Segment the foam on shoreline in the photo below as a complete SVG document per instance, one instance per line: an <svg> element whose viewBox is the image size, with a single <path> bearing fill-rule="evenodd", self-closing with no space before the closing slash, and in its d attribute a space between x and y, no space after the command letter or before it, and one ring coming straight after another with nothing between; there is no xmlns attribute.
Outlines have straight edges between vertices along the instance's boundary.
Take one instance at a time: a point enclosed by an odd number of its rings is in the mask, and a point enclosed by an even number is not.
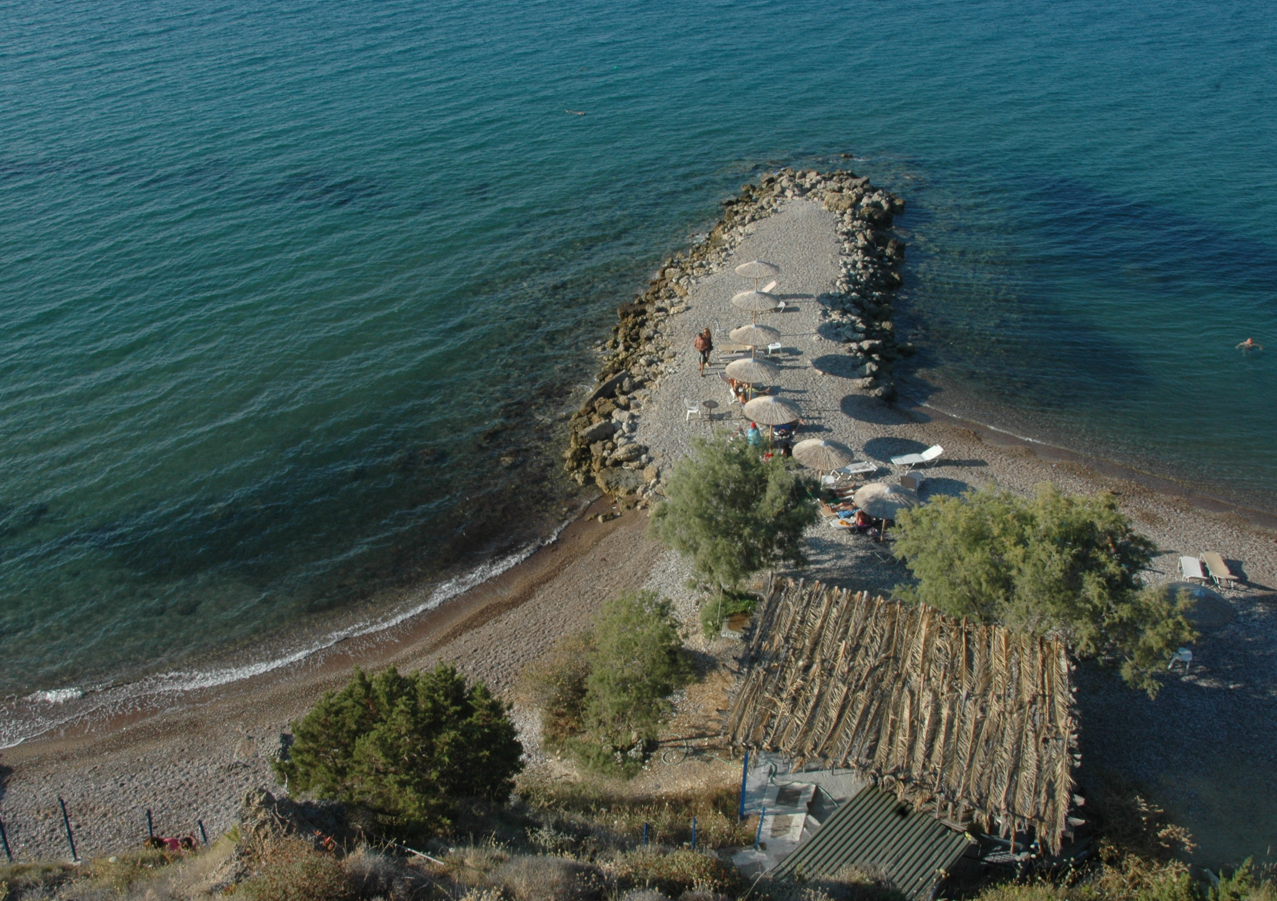
<svg viewBox="0 0 1277 901"><path fill-rule="evenodd" d="M345 642L384 633L442 605L519 565L540 549L554 543L570 523L580 514L580 510L557 525L547 537L527 544L512 553L487 562L436 585L423 600L393 614L333 631L297 649L251 663L203 670L176 670L123 683L38 690L12 703L0 723L0 749L11 748L42 735L80 723L127 714L160 704L163 698L229 685L281 670Z"/></svg>

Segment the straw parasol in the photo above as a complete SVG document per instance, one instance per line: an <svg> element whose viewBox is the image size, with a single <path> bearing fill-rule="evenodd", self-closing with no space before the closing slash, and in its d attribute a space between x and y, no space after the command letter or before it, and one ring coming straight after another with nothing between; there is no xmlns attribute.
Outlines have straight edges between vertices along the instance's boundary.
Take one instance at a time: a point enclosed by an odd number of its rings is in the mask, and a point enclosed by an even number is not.
<svg viewBox="0 0 1277 901"><path fill-rule="evenodd" d="M895 519L899 510L918 506L919 502L916 492L903 486L880 483L869 483L858 490L854 496L854 504L863 510L870 516L884 520Z"/></svg>
<svg viewBox="0 0 1277 901"><path fill-rule="evenodd" d="M776 366L764 360L750 359L739 359L728 364L725 371L728 377L752 385L772 381L780 372Z"/></svg>
<svg viewBox="0 0 1277 901"><path fill-rule="evenodd" d="M765 292L754 290L738 293L731 298L732 305L739 309L753 314L753 321L756 325L757 313L774 310L778 304L779 298L775 295Z"/></svg>
<svg viewBox="0 0 1277 901"><path fill-rule="evenodd" d="M791 401L772 396L763 396L752 400L744 406L743 410L745 415L752 421L772 426L785 424L797 421L802 416L798 406Z"/></svg>
<svg viewBox="0 0 1277 901"><path fill-rule="evenodd" d="M822 471L832 471L853 462L854 454L850 449L841 444L823 439L812 438L798 442L793 448L793 457L806 467Z"/></svg>
<svg viewBox="0 0 1277 901"><path fill-rule="evenodd" d="M766 346L778 340L780 336L779 331L771 327L755 325L744 326L733 330L728 334L733 343L748 345L755 349L759 346Z"/></svg>
<svg viewBox="0 0 1277 901"><path fill-rule="evenodd" d="M755 279L755 289L761 279L779 274L779 267L767 262L755 259L735 267L735 272L743 277Z"/></svg>

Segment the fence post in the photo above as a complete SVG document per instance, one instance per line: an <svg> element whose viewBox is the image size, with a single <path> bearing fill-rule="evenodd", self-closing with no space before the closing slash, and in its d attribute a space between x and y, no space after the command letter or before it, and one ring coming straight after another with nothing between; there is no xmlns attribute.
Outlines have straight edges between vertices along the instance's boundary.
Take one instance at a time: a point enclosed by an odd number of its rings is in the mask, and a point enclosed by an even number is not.
<svg viewBox="0 0 1277 901"><path fill-rule="evenodd" d="M148 839L154 838L152 810L148 809L146 811L146 816L148 832Z"/></svg>
<svg viewBox="0 0 1277 901"><path fill-rule="evenodd" d="M4 821L0 820L0 843L2 843L8 861L12 862L13 858L7 837L3 822Z"/></svg>
<svg viewBox="0 0 1277 901"><path fill-rule="evenodd" d="M649 830L649 823L645 822L643 825L643 830L642 845L645 846L648 844Z"/></svg>
<svg viewBox="0 0 1277 901"><path fill-rule="evenodd" d="M201 836L202 842L205 846L208 844L207 836L204 825L201 820L197 820L197 825Z"/></svg>
<svg viewBox="0 0 1277 901"><path fill-rule="evenodd" d="M697 817L692 817L691 842L691 849L696 850L697 834Z"/></svg>
<svg viewBox="0 0 1277 901"><path fill-rule="evenodd" d="M762 828L766 810L765 806L760 809L759 823L758 823L754 845L754 849L758 850L761 839Z"/></svg>
<svg viewBox="0 0 1277 901"><path fill-rule="evenodd" d="M71 852L73 862L78 863L80 860L76 849L65 803L61 796L57 796L60 806L66 835Z"/></svg>
<svg viewBox="0 0 1277 901"><path fill-rule="evenodd" d="M747 779L749 762L749 751L747 748L744 754L744 759L742 773L740 795L738 822L743 822L745 816Z"/></svg>

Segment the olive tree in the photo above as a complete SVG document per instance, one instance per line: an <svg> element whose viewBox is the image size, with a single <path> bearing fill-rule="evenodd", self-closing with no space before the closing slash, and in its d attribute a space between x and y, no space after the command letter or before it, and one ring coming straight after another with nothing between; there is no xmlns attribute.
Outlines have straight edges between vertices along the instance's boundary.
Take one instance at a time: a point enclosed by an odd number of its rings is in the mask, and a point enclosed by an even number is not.
<svg viewBox="0 0 1277 901"><path fill-rule="evenodd" d="M1156 695L1167 660L1177 647L1196 638L1185 616L1187 603L1143 584L1139 572L1149 564L1156 549L1150 540L1136 534L1111 493L1072 498L1045 484L1030 498L991 488L969 492L959 498L938 498L923 507L900 513L894 553L905 561L917 582L895 591L902 598L931 605L946 613L1041 635L1057 635L1065 639L1079 656L1121 660L1122 675L1130 685Z"/></svg>
<svg viewBox="0 0 1277 901"><path fill-rule="evenodd" d="M735 590L747 576L783 562L801 566L806 562L801 543L803 533L818 517L813 493L814 483L798 474L791 463L778 455L764 460L756 448L720 435L713 440L693 438L693 452L677 463L666 485L666 499L654 508L650 529L658 541L690 558L696 575L722 592Z"/></svg>

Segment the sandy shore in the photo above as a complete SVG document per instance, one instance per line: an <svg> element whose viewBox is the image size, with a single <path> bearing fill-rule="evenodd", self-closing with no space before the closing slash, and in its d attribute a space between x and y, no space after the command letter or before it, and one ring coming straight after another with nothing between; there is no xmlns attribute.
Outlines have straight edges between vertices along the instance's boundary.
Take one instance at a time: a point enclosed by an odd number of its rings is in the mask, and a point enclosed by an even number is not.
<svg viewBox="0 0 1277 901"><path fill-rule="evenodd" d="M806 200L793 200L775 215L751 225L723 269L698 281L687 299L691 310L661 325L678 356L641 405L637 437L664 469L686 452L692 435L739 425L717 362L700 378L691 348L692 333L708 324L725 341L725 331L748 320L726 301L743 286L730 265L759 256L782 267L778 292L791 302L788 312L763 317L783 333L778 391L804 410L807 435L833 436L882 466L878 476L892 482L889 456L940 443L946 456L927 471L923 499L992 483L1023 492L1045 480L1070 493L1113 490L1138 527L1163 549L1148 577L1159 582L1178 578L1177 555L1218 550L1244 573L1248 586L1226 593L1228 607L1203 633L1189 674L1175 676L1155 702L1122 687L1112 674L1082 666L1078 672L1084 779L1108 767L1139 783L1198 836L1201 862L1210 865L1265 855L1277 839L1277 596L1277 546L1273 533L1229 513L1206 510L1181 497L1165 495L1043 446L1030 446L920 410L893 408L811 365L841 347L821 337L823 294L834 289L840 251L832 215ZM325 690L341 685L353 664L413 668L445 659L509 697L519 671L565 634L586 627L601 601L627 588L646 585L675 596L689 621L695 614L682 563L645 537L646 513L639 511L602 524L584 517L531 559L447 605L391 632L339 646L270 676L190 695L179 707L101 724L89 733L34 741L5 752L0 773L0 812L18 857L67 856L57 797L67 802L82 857L134 846L145 837L147 807L164 834L193 832L199 818L211 835L229 827L246 788L275 784L268 765L283 730ZM867 540L819 525L808 535L812 565L803 575L859 589L886 591L907 574L899 563L884 562ZM714 422L685 418L683 397L717 402ZM520 711L519 720L536 737L528 716Z"/></svg>

